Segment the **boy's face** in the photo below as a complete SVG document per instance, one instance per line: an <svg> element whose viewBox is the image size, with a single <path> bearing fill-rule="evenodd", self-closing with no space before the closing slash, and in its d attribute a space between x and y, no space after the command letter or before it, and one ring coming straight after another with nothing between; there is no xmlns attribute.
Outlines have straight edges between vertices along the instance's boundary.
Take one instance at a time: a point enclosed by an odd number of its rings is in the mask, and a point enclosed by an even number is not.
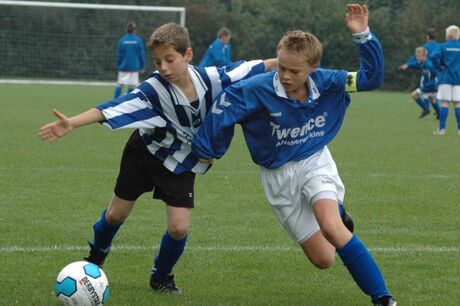
<svg viewBox="0 0 460 306"><path fill-rule="evenodd" d="M173 83L179 82L188 72L188 65L193 57L193 53L191 48L187 49L184 55L178 52L173 48L164 46L160 46L153 49L152 54L155 65L161 76L170 82Z"/></svg>
<svg viewBox="0 0 460 306"><path fill-rule="evenodd" d="M418 63L426 61L427 57L426 51L425 53L423 50L417 50L416 53L416 59Z"/></svg>
<svg viewBox="0 0 460 306"><path fill-rule="evenodd" d="M223 36L220 38L222 42L222 43L226 44L230 42L231 38L231 35L226 35L228 36Z"/></svg>
<svg viewBox="0 0 460 306"><path fill-rule="evenodd" d="M308 75L316 70L317 65L311 65L303 58L301 54L293 52L288 51L283 48L278 50L278 68L277 68L280 80L287 94L295 92L303 88Z"/></svg>

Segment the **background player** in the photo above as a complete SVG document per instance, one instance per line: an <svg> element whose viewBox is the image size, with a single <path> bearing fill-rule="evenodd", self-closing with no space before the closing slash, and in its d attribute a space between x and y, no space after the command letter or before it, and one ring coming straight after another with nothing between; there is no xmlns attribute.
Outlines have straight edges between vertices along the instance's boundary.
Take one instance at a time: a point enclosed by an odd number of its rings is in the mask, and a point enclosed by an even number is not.
<svg viewBox="0 0 460 306"><path fill-rule="evenodd" d="M288 32L278 44L278 71L256 76L229 87L218 97L193 142L193 148L197 155L209 162L214 158L220 158L227 151L234 133L234 124L239 123L242 127L245 139L253 160L260 165L260 175L265 194L281 224L299 244L310 261L319 268L327 268L333 264L336 251L363 292L370 296L375 305L397 305L387 289L382 275L372 256L362 242L345 227L339 214L344 197L344 187L327 145L338 133L350 100L347 91L362 91L375 89L382 84L384 71L383 55L380 43L368 30L368 7L349 3L346 23L359 47L360 55L360 70L356 73L318 68L322 52L322 46L318 39L310 33L301 31Z"/></svg>
<svg viewBox="0 0 460 306"><path fill-rule="evenodd" d="M223 27L217 32L217 37L213 43L209 46L205 54L200 62L198 66L201 67L215 66L220 67L231 64L231 42L230 44L231 36L231 32L227 27Z"/></svg>
<svg viewBox="0 0 460 306"><path fill-rule="evenodd" d="M413 91L411 94L412 97L415 101L422 109L421 115L418 117L421 118L427 116L430 112L429 107L430 103L434 106L438 120L439 118L439 107L436 99L437 91L437 71L434 66L432 62L428 58L428 52L426 48L422 47L418 47L415 51L416 55L416 62L400 66L400 70L404 70L408 68L419 69L421 70L422 74L420 82L420 87Z"/></svg>
<svg viewBox="0 0 460 306"><path fill-rule="evenodd" d="M457 123L457 132L460 137L460 44L459 40L460 36L460 28L454 24L446 28L446 42L442 44L440 48L434 53L433 57L440 62L440 69L438 79L439 84L437 97L441 102L440 118L439 123L439 129L433 133L439 135L445 135L445 130L449 107L449 103L453 103L455 106L455 112Z"/></svg>
<svg viewBox="0 0 460 306"><path fill-rule="evenodd" d="M428 58L432 63L435 69L439 69L439 60L433 57L434 53L440 48L440 44L436 41L437 35L437 31L433 28L429 28L425 34L426 42L421 46L427 50L428 54ZM440 110L438 101L435 99L429 99L421 98L420 102L423 101L423 105L418 104L422 107L422 112L419 118L422 118L429 113L429 108L430 102L435 111L438 118L439 116ZM400 70L404 70L410 67L417 66L417 60L416 55L412 55L404 64L399 67ZM419 83L423 83L422 79ZM422 75L423 78L423 72Z"/></svg>
<svg viewBox="0 0 460 306"><path fill-rule="evenodd" d="M124 84L128 87L127 91L130 92L139 84L139 74L144 73L145 67L145 54L144 43L140 37L136 35L137 27L134 21L129 21L126 27L126 34L118 41L118 45L116 55L118 74L117 85L114 94L114 98L120 97Z"/></svg>

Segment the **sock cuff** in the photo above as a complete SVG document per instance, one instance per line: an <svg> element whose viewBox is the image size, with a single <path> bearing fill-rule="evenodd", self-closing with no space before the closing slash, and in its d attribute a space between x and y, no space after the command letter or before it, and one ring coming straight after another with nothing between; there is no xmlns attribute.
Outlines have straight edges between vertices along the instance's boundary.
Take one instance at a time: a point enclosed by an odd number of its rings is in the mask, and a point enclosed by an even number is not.
<svg viewBox="0 0 460 306"><path fill-rule="evenodd" d="M352 262L357 258L369 252L368 251L367 249L364 245L359 239L356 235L353 235L351 240L346 243L341 249L337 249L337 252L340 257L345 265L346 265Z"/></svg>

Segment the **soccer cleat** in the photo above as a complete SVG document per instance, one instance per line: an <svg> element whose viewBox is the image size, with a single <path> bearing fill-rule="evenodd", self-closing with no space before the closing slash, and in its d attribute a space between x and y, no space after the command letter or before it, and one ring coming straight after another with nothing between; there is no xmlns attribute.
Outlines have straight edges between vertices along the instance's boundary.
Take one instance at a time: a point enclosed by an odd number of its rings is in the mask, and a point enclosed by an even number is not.
<svg viewBox="0 0 460 306"><path fill-rule="evenodd" d="M96 249L93 244L88 241L88 243L90 247L90 252L88 257L84 257L85 260L89 262L93 263L99 266L101 268L104 263L105 259L109 253L110 250L109 249L104 252L104 251L100 249Z"/></svg>
<svg viewBox="0 0 460 306"><path fill-rule="evenodd" d="M354 223L351 214L350 214L346 211L344 206L342 206L342 211L341 218L346 228L352 233L354 232Z"/></svg>
<svg viewBox="0 0 460 306"><path fill-rule="evenodd" d="M423 110L419 117L420 118L422 118L430 114L430 111Z"/></svg>
<svg viewBox="0 0 460 306"><path fill-rule="evenodd" d="M397 306L397 302L396 301L393 297L389 296L383 296L373 301L374 306Z"/></svg>
<svg viewBox="0 0 460 306"><path fill-rule="evenodd" d="M434 130L433 135L445 135L445 130L443 129L439 129L435 131Z"/></svg>
<svg viewBox="0 0 460 306"><path fill-rule="evenodd" d="M171 293L176 294L181 293L181 289L177 288L174 281L174 275L170 274L164 277L160 278L154 278L152 273L150 280L150 287L156 291L167 293Z"/></svg>

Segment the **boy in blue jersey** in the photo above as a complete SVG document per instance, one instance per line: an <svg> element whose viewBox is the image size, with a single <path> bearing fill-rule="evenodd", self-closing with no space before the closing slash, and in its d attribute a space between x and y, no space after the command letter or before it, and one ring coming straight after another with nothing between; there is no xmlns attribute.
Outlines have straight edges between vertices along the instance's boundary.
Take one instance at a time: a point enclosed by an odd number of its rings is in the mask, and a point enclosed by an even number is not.
<svg viewBox="0 0 460 306"><path fill-rule="evenodd" d="M405 70L408 68L416 69L420 69L422 72L420 83L420 87L413 91L411 94L412 97L418 105L422 108L422 112L419 118L422 118L426 116L430 113L429 104L436 105L435 108L437 117L439 120L439 106L437 106L436 96L437 92L437 71L434 66L432 62L428 58L428 52L426 48L422 47L418 47L415 51L416 55L416 62L407 64L399 67L401 70Z"/></svg>
<svg viewBox="0 0 460 306"><path fill-rule="evenodd" d="M270 69L276 65L276 59L239 62L223 67L195 68L189 64L193 56L187 29L175 23L170 23L160 27L154 31L147 44L150 50L157 69L147 80L130 93L102 104L78 115L68 118L54 109L57 120L41 127L39 134L40 138L51 142L63 137L74 129L91 123L100 122L112 129L136 128L125 147L113 196L107 209L102 212L102 217L93 225L94 237L87 260L101 266L109 252L115 235L132 210L138 197L142 194L153 190L153 197L165 201L167 211L167 229L161 241L159 252L155 258L149 285L156 291L175 293L180 292L175 283L172 270L184 250L190 224L191 210L194 206L194 185L195 173L204 173L210 165L200 162L191 150L191 141L215 98L224 88L240 80Z"/></svg>
<svg viewBox="0 0 460 306"><path fill-rule="evenodd" d="M433 28L429 28L426 33L425 37L427 42L420 46L427 50L428 54L428 58L432 63L435 69L439 69L439 60L433 57L434 53L440 48L440 44L436 41L437 35L437 31ZM420 106L422 108L422 112L419 118L422 118L429 114L429 108L430 102L436 113L437 118L439 118L440 110L438 100L434 98L425 99L427 98L422 98L416 101ZM401 70L405 70L408 68L412 68L418 65L418 61L416 55L413 55L402 65L398 68ZM421 79L421 84L423 81ZM423 79L423 73L422 76Z"/></svg>
<svg viewBox="0 0 460 306"><path fill-rule="evenodd" d="M230 42L231 38L231 34L230 30L224 27L218 31L216 40L209 46L205 54L200 62L198 66L203 67L215 66L220 67L231 64L231 46Z"/></svg>
<svg viewBox="0 0 460 306"><path fill-rule="evenodd" d="M229 87L218 97L193 141L192 148L203 162L211 163L213 158L220 158L227 150L233 136L235 123L240 124L253 161L260 166L260 177L267 198L280 222L294 240L299 244L310 261L319 268L328 268L333 264L336 251L363 292L370 296L374 305L396 305L396 302L387 289L381 272L365 245L346 227L340 217L344 198L344 187L327 145L338 133L350 100L349 91L362 91L375 89L382 84L384 71L383 54L380 43L368 29L368 8L357 4L349 4L345 21L359 48L361 60L359 72L350 72L318 68L323 48L318 39L310 33L301 31L288 32L278 43L278 67L276 71L256 76Z"/></svg>
<svg viewBox="0 0 460 306"><path fill-rule="evenodd" d="M126 27L127 34L122 37L118 42L118 45L116 55L118 75L117 84L114 94L114 98L120 97L124 84L128 87L127 91L130 92L139 84L139 73L142 74L145 70L145 53L144 44L141 38L135 34L137 30L136 24L131 20Z"/></svg>
<svg viewBox="0 0 460 306"><path fill-rule="evenodd" d="M440 62L440 67L438 77L438 92L437 97L441 102L439 126L438 130L433 133L436 135L445 135L446 124L449 107L449 103L453 103L455 107L455 112L457 123L457 132L460 137L460 40L460 28L454 24L446 28L446 42L442 44L438 50L434 52L433 57Z"/></svg>

